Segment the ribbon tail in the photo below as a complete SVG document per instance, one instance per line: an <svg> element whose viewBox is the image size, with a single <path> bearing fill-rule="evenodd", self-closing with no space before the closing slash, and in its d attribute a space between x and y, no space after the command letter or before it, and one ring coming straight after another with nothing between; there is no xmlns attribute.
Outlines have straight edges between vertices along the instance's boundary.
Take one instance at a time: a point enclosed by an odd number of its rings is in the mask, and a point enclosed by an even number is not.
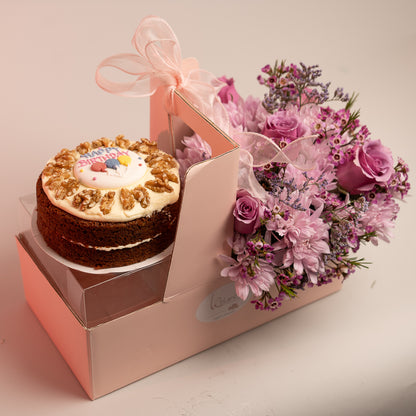
<svg viewBox="0 0 416 416"><path fill-rule="evenodd" d="M299 138L290 143L285 147L273 158L272 162L283 163L287 163L292 165L296 168L303 171L308 171L314 169L316 166L317 161L315 158L316 156L312 157L310 150L313 145L314 141L317 137L316 135L312 135Z"/></svg>
<svg viewBox="0 0 416 416"><path fill-rule="evenodd" d="M239 172L238 177L238 188L247 190L252 196L264 202L265 204L268 198L268 194L265 190L260 184L255 176L253 169L253 158L250 152L245 149L240 148Z"/></svg>

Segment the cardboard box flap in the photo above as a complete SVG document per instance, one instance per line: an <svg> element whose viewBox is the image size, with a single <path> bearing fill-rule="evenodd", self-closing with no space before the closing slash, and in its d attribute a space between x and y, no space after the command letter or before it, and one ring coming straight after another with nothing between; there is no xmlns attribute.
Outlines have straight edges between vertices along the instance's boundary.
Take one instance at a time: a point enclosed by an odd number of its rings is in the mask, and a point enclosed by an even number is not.
<svg viewBox="0 0 416 416"><path fill-rule="evenodd" d="M159 147L173 154L183 137L180 122L191 132L195 132L210 144L212 151L212 158L192 166L188 170L184 181L182 202L175 242L164 299L166 301L178 294L208 283L220 276L221 265L218 260L218 253L229 254L230 250L226 241L232 236L233 228L232 210L235 202L239 160L239 146L210 120L201 113L178 92L174 93L175 108L177 112L175 117L166 113L163 104L164 97L162 91L158 91L151 99L151 139L157 139Z"/></svg>
<svg viewBox="0 0 416 416"><path fill-rule="evenodd" d="M230 152L220 157L211 159L191 167L187 174L175 243L168 278L164 299L166 301L177 294L184 292L200 285L206 284L220 277L221 266L218 260L218 253L230 254L230 247L226 244L233 232L233 219L232 212L235 202L235 196L238 166L238 152Z"/></svg>

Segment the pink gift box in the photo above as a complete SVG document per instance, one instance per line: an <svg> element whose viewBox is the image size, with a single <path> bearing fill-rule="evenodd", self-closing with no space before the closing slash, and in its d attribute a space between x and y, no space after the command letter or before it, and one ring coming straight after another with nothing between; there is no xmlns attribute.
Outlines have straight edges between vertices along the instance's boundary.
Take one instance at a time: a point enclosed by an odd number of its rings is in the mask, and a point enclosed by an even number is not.
<svg viewBox="0 0 416 416"><path fill-rule="evenodd" d="M218 254L231 254L226 242L233 232L232 211L236 194L239 154L239 148L232 140L176 91L174 97L177 116L168 115L163 107L160 93L151 97L151 140L157 139L161 148L173 154L184 132L190 130L197 133L212 146L213 158L192 166L188 171L184 183L183 198L176 237L171 255L151 267L133 272L96 276L73 270L48 257L37 245L30 229L30 221L35 202L23 198L23 224L17 238L17 242L26 299L31 308L90 398L95 399L244 332L339 290L341 286L340 280L320 287L314 287L301 292L298 298L284 301L282 306L274 312L258 312L248 300L244 302L236 296L233 283L220 276L221 266L217 258Z"/></svg>

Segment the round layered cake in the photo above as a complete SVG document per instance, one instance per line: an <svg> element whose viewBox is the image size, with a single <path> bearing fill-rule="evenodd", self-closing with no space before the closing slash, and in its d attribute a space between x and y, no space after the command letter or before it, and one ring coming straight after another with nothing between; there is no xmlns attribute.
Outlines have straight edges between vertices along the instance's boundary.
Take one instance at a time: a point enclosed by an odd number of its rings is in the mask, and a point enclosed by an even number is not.
<svg viewBox="0 0 416 416"><path fill-rule="evenodd" d="M95 268L118 267L140 262L156 255L166 249L174 240L178 215L180 189L178 164L172 156L158 149L156 143L143 138L139 141L130 141L119 135L114 141L104 138L91 142L83 142L73 150L64 149L48 162L37 182L37 226L46 244L61 256L75 263Z"/></svg>

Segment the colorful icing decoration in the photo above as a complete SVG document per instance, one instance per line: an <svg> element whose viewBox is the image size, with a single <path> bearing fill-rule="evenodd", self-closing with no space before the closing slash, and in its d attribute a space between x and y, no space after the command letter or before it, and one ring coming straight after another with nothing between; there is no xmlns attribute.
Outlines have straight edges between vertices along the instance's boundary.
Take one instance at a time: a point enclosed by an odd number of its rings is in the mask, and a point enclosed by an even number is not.
<svg viewBox="0 0 416 416"><path fill-rule="evenodd" d="M101 162L96 162L91 165L91 170L95 172L106 172L107 168L106 164ZM83 170L79 171L82 172Z"/></svg>
<svg viewBox="0 0 416 416"><path fill-rule="evenodd" d="M120 162L116 159L112 159L107 159L105 162L106 167L112 169L116 169L120 166Z"/></svg>
<svg viewBox="0 0 416 416"><path fill-rule="evenodd" d="M74 174L76 178L82 185L98 189L119 189L119 188L132 185L141 179L147 173L147 168L142 158L136 153L127 149L116 147L100 147L81 155L74 167Z"/></svg>
<svg viewBox="0 0 416 416"><path fill-rule="evenodd" d="M131 163L131 157L127 155L122 155L118 157L118 160L122 165L127 166Z"/></svg>

